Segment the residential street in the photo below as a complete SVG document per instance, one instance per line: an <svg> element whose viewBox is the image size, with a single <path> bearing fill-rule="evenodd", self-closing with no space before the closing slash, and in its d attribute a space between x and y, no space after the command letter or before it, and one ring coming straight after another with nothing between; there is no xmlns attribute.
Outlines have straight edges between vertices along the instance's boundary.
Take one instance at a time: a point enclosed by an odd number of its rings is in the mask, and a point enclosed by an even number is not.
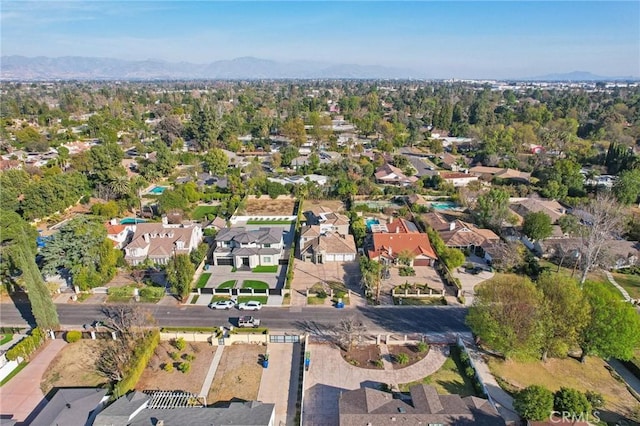
<svg viewBox="0 0 640 426"><path fill-rule="evenodd" d="M306 331L316 329L319 325L330 326L338 324L341 319L354 316L362 321L370 333L441 333L470 331L464 322L468 308L455 306L428 307L412 306L381 306L377 307L363 306L340 310L326 307L298 307L291 309L287 307L272 308L268 306L255 314L264 325L274 331ZM140 304L141 308L150 310L159 326L230 326L229 318L237 318L241 311L215 311L203 306L169 306ZM102 310L105 305L78 305L57 305L60 322L65 327L78 327L103 318ZM4 303L0 306L0 322L5 326L26 326L25 316L30 316L29 305L20 304L18 309L14 304Z"/></svg>

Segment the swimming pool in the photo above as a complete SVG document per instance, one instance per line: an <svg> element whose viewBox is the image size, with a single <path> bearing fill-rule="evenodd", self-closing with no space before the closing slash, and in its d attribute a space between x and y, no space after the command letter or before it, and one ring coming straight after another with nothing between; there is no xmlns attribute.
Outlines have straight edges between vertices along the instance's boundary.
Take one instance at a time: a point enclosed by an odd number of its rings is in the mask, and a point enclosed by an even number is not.
<svg viewBox="0 0 640 426"><path fill-rule="evenodd" d="M129 224L141 223L145 223L146 221L142 219L134 218L124 218L120 220L120 224L124 225Z"/></svg>
<svg viewBox="0 0 640 426"><path fill-rule="evenodd" d="M378 219L372 218L367 218L365 224L366 222L366 227L370 230L372 225L377 225L380 223Z"/></svg>
<svg viewBox="0 0 640 426"><path fill-rule="evenodd" d="M166 187L161 186L157 186L153 188L149 191L149 193L156 194L161 194L168 188Z"/></svg>
<svg viewBox="0 0 640 426"><path fill-rule="evenodd" d="M435 210L448 210L453 209L458 207L458 205L454 202L449 201L445 201L443 202L433 202L431 203L431 207Z"/></svg>

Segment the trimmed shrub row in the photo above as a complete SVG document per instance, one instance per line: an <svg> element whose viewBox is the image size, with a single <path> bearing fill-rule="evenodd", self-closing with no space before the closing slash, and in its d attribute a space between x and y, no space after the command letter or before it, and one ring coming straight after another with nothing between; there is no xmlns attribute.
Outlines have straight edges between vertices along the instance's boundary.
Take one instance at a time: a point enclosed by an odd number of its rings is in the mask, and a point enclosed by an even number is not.
<svg viewBox="0 0 640 426"><path fill-rule="evenodd" d="M23 339L6 352L6 358L10 361L15 360L19 357L26 359L45 342L45 333L40 329L35 327L30 335Z"/></svg>
<svg viewBox="0 0 640 426"><path fill-rule="evenodd" d="M125 394L134 388L141 376L149 361L153 355L156 348L160 341L160 335L158 330L156 329L141 339L139 343L135 345L135 349L129 366L125 369L126 373L124 378L114 386L114 396L118 397Z"/></svg>

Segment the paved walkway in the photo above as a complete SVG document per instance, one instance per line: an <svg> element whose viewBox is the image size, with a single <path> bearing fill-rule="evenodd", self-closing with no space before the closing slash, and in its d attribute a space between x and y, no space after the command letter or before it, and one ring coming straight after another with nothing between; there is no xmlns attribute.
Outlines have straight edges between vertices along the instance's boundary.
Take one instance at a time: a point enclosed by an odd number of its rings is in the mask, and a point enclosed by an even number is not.
<svg viewBox="0 0 640 426"><path fill-rule="evenodd" d="M493 277L494 273L493 272L483 271L477 274L471 274L464 271L462 267L452 271L452 275L460 280L462 293L464 297L466 306L470 306L473 304L475 292L475 287L479 284Z"/></svg>
<svg viewBox="0 0 640 426"><path fill-rule="evenodd" d="M631 302L632 300L628 292L621 286L616 282L612 274L608 271L604 271L610 283L614 286L620 291L627 302Z"/></svg>
<svg viewBox="0 0 640 426"><path fill-rule="evenodd" d="M57 339L48 341L37 356L29 362L27 366L7 383L0 388L0 413L3 414L13 415L13 420L20 422L24 422L31 413L43 401L44 396L40 388L42 377L51 362L67 343L61 339Z"/></svg>
<svg viewBox="0 0 640 426"><path fill-rule="evenodd" d="M221 359L224 347L219 345L217 348L204 381L199 395L206 398L208 394L215 376L215 374Z"/></svg>
<svg viewBox="0 0 640 426"><path fill-rule="evenodd" d="M513 398L500 387L495 378L489 369L470 334L466 334L462 336L470 357L474 364L477 374L484 385L491 399L502 417L508 425L520 425L520 418L513 408Z"/></svg>
<svg viewBox="0 0 640 426"><path fill-rule="evenodd" d="M607 362L626 383L627 385L637 393L640 394L640 379L637 377L629 370L619 361L614 359L607 361Z"/></svg>
<svg viewBox="0 0 640 426"><path fill-rule="evenodd" d="M263 403L275 403L275 425L294 425L299 382L301 348L300 344L278 343L267 345L267 352L269 355L269 367L263 370L260 386L257 399Z"/></svg>
<svg viewBox="0 0 640 426"><path fill-rule="evenodd" d="M355 367L343 360L339 350L330 344L310 344L307 348L311 355L311 361L305 384L304 410L302 414L304 426L333 426L338 424L338 403L340 395L343 391L368 387L379 388L380 384L389 384L396 388L399 383L407 383L417 380L434 373L443 365L446 359L448 348L444 347L431 347L427 356L415 364L398 370L375 370Z"/></svg>

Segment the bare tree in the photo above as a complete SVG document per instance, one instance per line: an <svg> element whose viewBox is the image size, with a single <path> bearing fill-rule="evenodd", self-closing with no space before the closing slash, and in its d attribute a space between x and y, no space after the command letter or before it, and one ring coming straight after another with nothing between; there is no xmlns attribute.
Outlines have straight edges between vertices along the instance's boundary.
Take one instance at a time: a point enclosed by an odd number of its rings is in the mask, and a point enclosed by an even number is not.
<svg viewBox="0 0 640 426"><path fill-rule="evenodd" d="M121 304L117 305L106 306L102 309L102 313L106 316L105 326L119 333L123 340L127 340L138 337L142 334L145 329L154 324L154 320L149 311L133 304Z"/></svg>
<svg viewBox="0 0 640 426"><path fill-rule="evenodd" d="M341 348L347 351L351 350L355 341L360 339L361 335L366 331L366 328L362 322L353 317L349 317L341 320L339 324L336 328L337 341Z"/></svg>
<svg viewBox="0 0 640 426"><path fill-rule="evenodd" d="M608 242L622 234L624 229L625 219L623 208L610 194L599 195L588 203L580 208L576 214L582 220L582 225L579 232L580 238L580 260L582 275L580 281L582 285L586 280L588 272L599 260L604 254L604 250Z"/></svg>
<svg viewBox="0 0 640 426"><path fill-rule="evenodd" d="M118 382L124 378L124 368L129 365L132 354L132 348L128 340L122 339L117 340L108 341L103 345L101 355L97 360L95 365L97 373L113 382Z"/></svg>

